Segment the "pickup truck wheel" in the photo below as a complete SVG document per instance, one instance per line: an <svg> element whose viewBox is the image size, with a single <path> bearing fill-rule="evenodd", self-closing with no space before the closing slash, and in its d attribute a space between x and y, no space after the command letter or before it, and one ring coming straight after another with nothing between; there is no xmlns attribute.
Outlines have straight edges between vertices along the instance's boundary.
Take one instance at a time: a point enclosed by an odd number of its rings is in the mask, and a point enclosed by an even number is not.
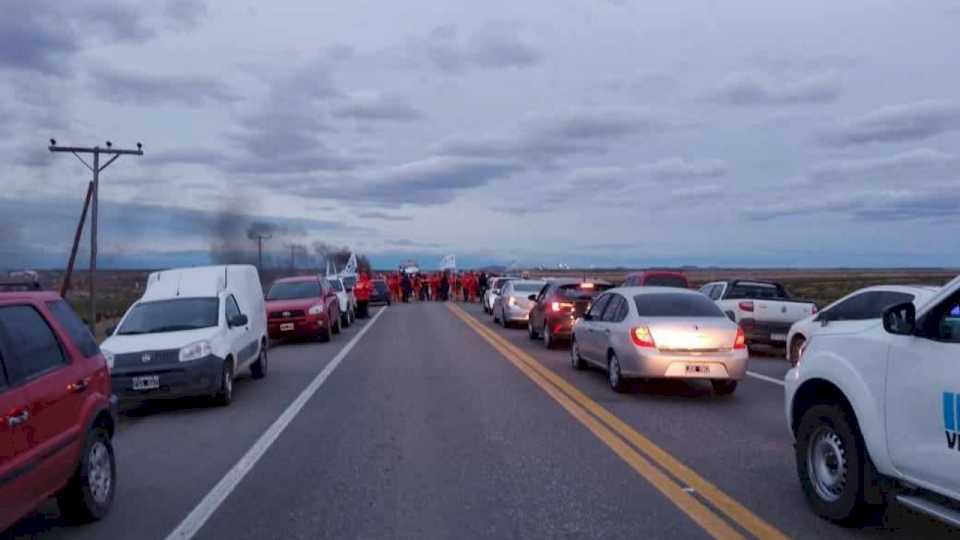
<svg viewBox="0 0 960 540"><path fill-rule="evenodd" d="M116 480L116 468L113 450L109 434L103 427L95 427L87 433L77 470L65 488L57 494L57 501L61 512L67 520L77 523L83 523L101 519L108 513L114 497Z"/></svg>
<svg viewBox="0 0 960 540"><path fill-rule="evenodd" d="M261 379L266 377L268 370L268 362L267 343L265 342L261 344L260 352L257 361L251 365L251 376L255 379Z"/></svg>
<svg viewBox="0 0 960 540"><path fill-rule="evenodd" d="M798 427L795 448L798 474L802 488L814 512L824 518L838 523L851 525L861 523L873 509L867 501L867 479L878 479L879 475L869 457L855 422L843 408L836 405L819 405L811 408L804 414Z"/></svg>
<svg viewBox="0 0 960 540"><path fill-rule="evenodd" d="M220 383L220 387L215 397L215 401L218 405L227 406L232 403L233 391L233 372L232 361L228 358L224 363Z"/></svg>
<svg viewBox="0 0 960 540"><path fill-rule="evenodd" d="M790 345L788 359L792 366L796 366L798 362L806 340L803 335L796 335Z"/></svg>

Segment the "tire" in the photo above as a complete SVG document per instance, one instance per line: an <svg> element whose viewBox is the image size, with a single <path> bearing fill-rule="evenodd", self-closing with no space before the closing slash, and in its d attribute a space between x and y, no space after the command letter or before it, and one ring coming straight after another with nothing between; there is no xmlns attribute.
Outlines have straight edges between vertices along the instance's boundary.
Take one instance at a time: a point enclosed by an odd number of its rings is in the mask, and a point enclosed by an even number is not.
<svg viewBox="0 0 960 540"><path fill-rule="evenodd" d="M332 336L331 331L329 324L323 328L319 333L318 338L320 342L325 343L330 342Z"/></svg>
<svg viewBox="0 0 960 540"><path fill-rule="evenodd" d="M533 326L532 319L528 321L528 336L530 340L535 340L539 339L539 335L536 331Z"/></svg>
<svg viewBox="0 0 960 540"><path fill-rule="evenodd" d="M57 501L62 515L69 521L75 523L85 523L102 519L110 510L115 493L116 481L116 467L113 449L108 431L104 427L96 426L87 433L77 470L66 485L57 495Z"/></svg>
<svg viewBox="0 0 960 540"><path fill-rule="evenodd" d="M255 379L262 379L266 377L268 373L268 366L269 364L268 359L267 344L265 342L261 344L261 348L258 359L251 366L251 376Z"/></svg>
<svg viewBox="0 0 960 540"><path fill-rule="evenodd" d="M623 377L621 367L618 359L615 353L611 352L609 355L607 368L608 370L608 382L612 390L617 393L624 393L626 390L626 383Z"/></svg>
<svg viewBox="0 0 960 540"><path fill-rule="evenodd" d="M340 334L342 328L341 325L341 318L339 315L336 317L330 317L329 320L335 320L335 323L332 325L331 330L334 335Z"/></svg>
<svg viewBox="0 0 960 540"><path fill-rule="evenodd" d="M505 329L509 326L505 316L505 313L502 308L501 310L500 323L503 328Z"/></svg>
<svg viewBox="0 0 960 540"><path fill-rule="evenodd" d="M543 342L546 349L552 349L556 347L556 339L552 337L552 333L550 332L549 325L545 323L543 333Z"/></svg>
<svg viewBox="0 0 960 540"><path fill-rule="evenodd" d="M574 370L584 370L587 366L586 361L582 357L579 352L579 346L575 338L571 338L570 352L571 358L571 365Z"/></svg>
<svg viewBox="0 0 960 540"><path fill-rule="evenodd" d="M804 413L798 427L795 447L797 470L802 489L813 511L823 518L845 525L855 525L860 523L880 506L872 506L867 500L869 490L880 489L875 485L880 476L868 455L854 417L840 405L816 405Z"/></svg>
<svg viewBox="0 0 960 540"><path fill-rule="evenodd" d="M229 357L223 364L223 370L221 376L220 387L214 399L215 403L221 406L228 406L232 403L233 395L233 370L232 361Z"/></svg>
<svg viewBox="0 0 960 540"><path fill-rule="evenodd" d="M719 396L725 396L732 395L735 391L738 385L738 381L734 380L712 380L711 383L715 394Z"/></svg>
<svg viewBox="0 0 960 540"><path fill-rule="evenodd" d="M806 340L804 336L798 334L793 340L790 345L789 350L788 359L792 366L796 366L798 362L800 356L800 352Z"/></svg>
<svg viewBox="0 0 960 540"><path fill-rule="evenodd" d="M347 328L349 327L351 323L349 315L349 312L343 312L340 317L340 324L342 328Z"/></svg>

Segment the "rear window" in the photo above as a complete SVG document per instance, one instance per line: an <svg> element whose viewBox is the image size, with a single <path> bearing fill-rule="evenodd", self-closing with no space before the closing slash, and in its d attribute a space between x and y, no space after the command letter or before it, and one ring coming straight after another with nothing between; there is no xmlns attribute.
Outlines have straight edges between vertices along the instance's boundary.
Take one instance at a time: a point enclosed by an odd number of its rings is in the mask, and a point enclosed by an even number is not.
<svg viewBox="0 0 960 540"><path fill-rule="evenodd" d="M643 281L643 285L646 286L674 287L675 288L688 288L688 283L685 277L673 275L653 275L646 277Z"/></svg>
<svg viewBox="0 0 960 540"><path fill-rule="evenodd" d="M527 292L537 292L543 288L544 283L540 282L514 282L513 287L514 291Z"/></svg>
<svg viewBox="0 0 960 540"><path fill-rule="evenodd" d="M783 289L773 284L755 283L738 283L732 287L726 298L735 299L788 299Z"/></svg>
<svg viewBox="0 0 960 540"><path fill-rule="evenodd" d="M69 336L84 358L88 358L94 356L100 352L97 344L90 332L88 328L70 306L63 300L46 303L53 316Z"/></svg>
<svg viewBox="0 0 960 540"><path fill-rule="evenodd" d="M639 317L725 317L722 312L712 300L700 294L688 294L659 293L636 295L634 299Z"/></svg>
<svg viewBox="0 0 960 540"><path fill-rule="evenodd" d="M556 290L558 295L571 300L587 299L591 298L604 291L613 287L609 284L592 284L592 287L585 287L578 283L562 285Z"/></svg>
<svg viewBox="0 0 960 540"><path fill-rule="evenodd" d="M273 285L267 295L265 300L286 300L306 298L316 298L322 296L319 282L315 280L309 281L300 281L278 282Z"/></svg>

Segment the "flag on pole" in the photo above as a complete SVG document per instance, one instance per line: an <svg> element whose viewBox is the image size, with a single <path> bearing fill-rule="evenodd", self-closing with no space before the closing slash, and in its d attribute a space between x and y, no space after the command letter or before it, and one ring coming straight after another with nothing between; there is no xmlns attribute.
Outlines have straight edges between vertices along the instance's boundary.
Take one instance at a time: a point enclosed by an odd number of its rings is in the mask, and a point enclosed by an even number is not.
<svg viewBox="0 0 960 540"><path fill-rule="evenodd" d="M441 270L455 270L457 265L456 264L456 259L455 255L444 255L441 260Z"/></svg>
<svg viewBox="0 0 960 540"><path fill-rule="evenodd" d="M350 257L347 262L342 272L347 275L353 275L357 273L357 265L358 267L357 259L355 253L351 253Z"/></svg>

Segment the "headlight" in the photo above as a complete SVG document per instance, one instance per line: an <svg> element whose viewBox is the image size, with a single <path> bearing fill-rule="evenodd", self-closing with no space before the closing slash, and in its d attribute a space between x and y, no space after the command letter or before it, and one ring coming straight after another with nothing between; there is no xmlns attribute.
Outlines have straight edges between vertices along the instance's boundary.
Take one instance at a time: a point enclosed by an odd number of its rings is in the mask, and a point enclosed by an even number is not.
<svg viewBox="0 0 960 540"><path fill-rule="evenodd" d="M199 341L181 348L179 355L179 361L183 362L195 360L211 355L211 348L209 342L205 341Z"/></svg>
<svg viewBox="0 0 960 540"><path fill-rule="evenodd" d="M309 315L320 315L324 314L324 306L322 305L315 305L311 307L310 307L308 311Z"/></svg>
<svg viewBox="0 0 960 540"><path fill-rule="evenodd" d="M513 306L515 306L517 303L516 297L510 296L508 300L508 305Z"/></svg>
<svg viewBox="0 0 960 540"><path fill-rule="evenodd" d="M108 369L113 369L114 365L115 358L114 353L108 350L102 349L101 348L101 352L107 363Z"/></svg>

